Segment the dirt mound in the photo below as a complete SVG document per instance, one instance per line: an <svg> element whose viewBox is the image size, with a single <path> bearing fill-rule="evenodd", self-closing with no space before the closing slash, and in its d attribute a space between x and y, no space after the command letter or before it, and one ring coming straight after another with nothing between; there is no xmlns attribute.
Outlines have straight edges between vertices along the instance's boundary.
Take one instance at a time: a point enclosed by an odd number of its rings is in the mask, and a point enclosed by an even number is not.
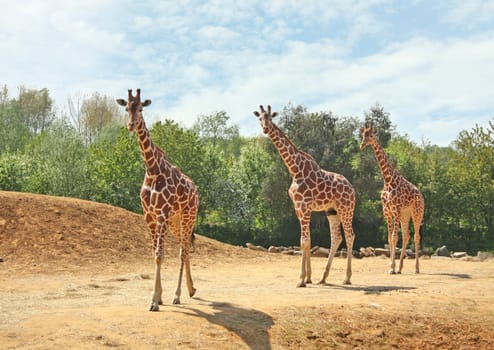
<svg viewBox="0 0 494 350"><path fill-rule="evenodd" d="M109 265L146 259L152 259L152 251L150 234L142 216L117 207L83 200L24 193L0 191L0 256L9 267L35 270L49 267L54 271L75 266L90 269L93 263ZM250 257L256 256L245 249L230 246L196 234L197 255L202 255L201 260L234 257L239 255ZM178 249L175 238L170 235L165 239L166 255L176 257Z"/></svg>

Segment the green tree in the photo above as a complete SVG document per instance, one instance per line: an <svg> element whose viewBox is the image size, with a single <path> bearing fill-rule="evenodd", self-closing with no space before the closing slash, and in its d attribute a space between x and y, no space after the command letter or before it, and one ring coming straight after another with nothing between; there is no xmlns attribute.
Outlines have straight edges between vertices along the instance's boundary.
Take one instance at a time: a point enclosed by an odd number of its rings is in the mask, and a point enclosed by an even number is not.
<svg viewBox="0 0 494 350"><path fill-rule="evenodd" d="M26 154L29 154L33 165L33 172L23 190L30 192L72 197L85 198L88 188L86 164L87 151L80 136L77 134L73 128L62 120L59 120L54 123L46 130L38 135L27 145Z"/></svg>
<svg viewBox="0 0 494 350"><path fill-rule="evenodd" d="M449 172L450 179L454 179L454 185L452 189L452 194L456 200L455 214L457 219L458 233L465 249L469 251L475 251L488 244L492 249L494 237L494 118L486 129L477 125L470 131L462 131L454 143L455 153Z"/></svg>
<svg viewBox="0 0 494 350"><path fill-rule="evenodd" d="M178 167L187 175L195 181L199 181L203 177L202 162L204 155L204 144L195 132L182 127L177 123L166 118L163 122L158 122L153 125L150 131L153 142L165 151L171 162Z"/></svg>
<svg viewBox="0 0 494 350"><path fill-rule="evenodd" d="M90 145L89 150L88 164L91 189L89 196L91 200L106 203L124 208L138 213L142 212L140 201L140 190L143 181L145 168L135 135L129 133L126 128L120 126L120 131L115 139L102 139Z"/></svg>
<svg viewBox="0 0 494 350"><path fill-rule="evenodd" d="M10 99L8 89L5 84L0 91L0 154L7 152L13 152L24 149L25 144L31 139L31 133L27 124L25 124L20 115L18 101L14 99Z"/></svg>

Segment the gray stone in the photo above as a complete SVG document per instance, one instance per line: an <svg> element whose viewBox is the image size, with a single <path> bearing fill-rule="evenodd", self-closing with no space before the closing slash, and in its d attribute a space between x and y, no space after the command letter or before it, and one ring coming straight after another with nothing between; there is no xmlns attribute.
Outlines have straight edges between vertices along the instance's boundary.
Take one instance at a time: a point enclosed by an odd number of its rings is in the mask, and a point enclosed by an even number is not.
<svg viewBox="0 0 494 350"><path fill-rule="evenodd" d="M280 247L271 246L268 248L268 252L273 253L278 253L282 250L281 249Z"/></svg>
<svg viewBox="0 0 494 350"><path fill-rule="evenodd" d="M493 259L493 254L489 252L484 252L480 251L477 253L477 257L476 257L478 261L484 261L488 260Z"/></svg>
<svg viewBox="0 0 494 350"><path fill-rule="evenodd" d="M442 246L442 247L436 249L435 254L435 255L440 256L446 257L450 257L450 253L446 246Z"/></svg>
<svg viewBox="0 0 494 350"><path fill-rule="evenodd" d="M321 247L317 247L317 250L312 251L312 256L319 257L328 257L329 255L329 249Z"/></svg>

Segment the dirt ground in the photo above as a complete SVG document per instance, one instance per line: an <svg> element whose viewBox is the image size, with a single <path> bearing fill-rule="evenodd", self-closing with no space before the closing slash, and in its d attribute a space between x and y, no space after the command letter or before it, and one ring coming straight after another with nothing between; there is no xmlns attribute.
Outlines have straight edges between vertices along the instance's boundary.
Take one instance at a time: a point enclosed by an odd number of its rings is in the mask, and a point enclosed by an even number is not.
<svg viewBox="0 0 494 350"><path fill-rule="evenodd" d="M171 304L178 274L177 251L173 238L167 238L167 255L163 272L164 304L157 313L147 312L151 299L154 270L148 233L141 217L118 208L78 200L4 192L0 192L0 256L4 261L0 263L0 349L310 349L494 349L494 261L474 262L469 261L421 259L421 275L414 274L414 260L405 261L404 274L388 276L388 260L380 257L353 260L352 285L344 286L345 259L336 258L326 285L310 285L306 288L295 288L298 278L300 258L252 251L223 244L199 235L196 242L196 251L192 256L192 274L197 292L193 298L188 297L184 282L180 306ZM313 278L316 282L321 276L325 259L313 258Z"/></svg>

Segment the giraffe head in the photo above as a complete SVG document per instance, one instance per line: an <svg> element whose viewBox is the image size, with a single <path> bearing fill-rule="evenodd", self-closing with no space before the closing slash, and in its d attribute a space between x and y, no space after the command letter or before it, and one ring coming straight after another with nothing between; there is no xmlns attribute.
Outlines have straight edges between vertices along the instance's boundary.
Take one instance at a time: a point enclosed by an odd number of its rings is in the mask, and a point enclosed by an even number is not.
<svg viewBox="0 0 494 350"><path fill-rule="evenodd" d="M255 110L254 115L258 117L261 122L261 125L265 134L267 134L271 128L272 124L272 118L274 118L277 114L277 112L275 112L271 113L271 107L269 104L267 107L267 112L261 104L260 108L260 112L256 111Z"/></svg>
<svg viewBox="0 0 494 350"><path fill-rule="evenodd" d="M140 89L137 89L137 92L135 96L132 95L132 89L128 89L128 101L121 99L117 99L116 101L119 105L124 106L126 110L129 114L129 120L127 126L129 131L134 131L138 120L142 118L142 113L143 107L149 106L151 104L151 100L147 99L141 103L140 93Z"/></svg>
<svg viewBox="0 0 494 350"><path fill-rule="evenodd" d="M366 123L365 127L362 127L360 130L362 134L362 140L360 146L360 150L364 150L367 146L372 144L377 141L377 129L373 127L373 125L372 120L370 123Z"/></svg>

